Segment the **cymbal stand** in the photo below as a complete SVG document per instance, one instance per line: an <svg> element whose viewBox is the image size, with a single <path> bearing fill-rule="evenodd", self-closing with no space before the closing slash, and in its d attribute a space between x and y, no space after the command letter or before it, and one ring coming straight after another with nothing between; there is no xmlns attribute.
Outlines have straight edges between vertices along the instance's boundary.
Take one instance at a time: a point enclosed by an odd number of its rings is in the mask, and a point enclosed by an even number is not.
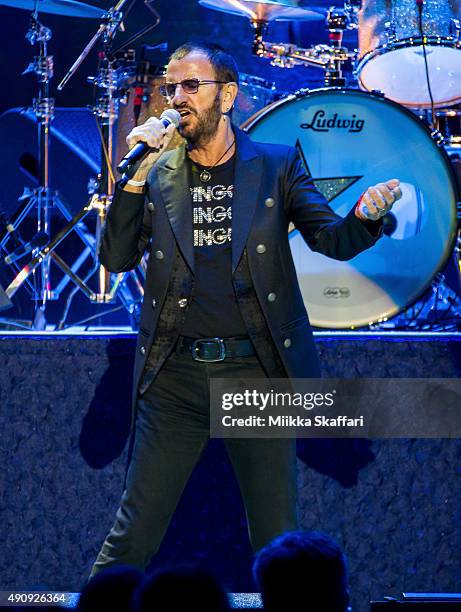
<svg viewBox="0 0 461 612"><path fill-rule="evenodd" d="M130 272L128 276L133 280L138 297L134 297L126 284L124 273L118 275L112 287L110 274L98 261L102 230L114 191L115 178L113 173L114 129L117 118L120 98L119 77L116 66L116 59L111 51L111 44L114 36L122 21L121 9L127 0L119 0L116 6L109 10L99 28L58 86L58 91L62 89L100 38L104 41L104 51L100 55L100 63L98 74L90 80L98 88L102 90L93 109L101 136L102 156L101 172L97 184L87 204L53 238L45 247L41 248L32 260L22 268L7 288L6 293L10 299L22 284L47 258L51 257L66 273L78 288L92 301L99 303L113 302L117 291L124 306L131 314L138 307L144 292L141 281L135 270ZM56 247L92 210L97 212L95 243L93 247L95 261L93 268L85 279L81 279L55 252ZM86 281L98 270L99 287L97 292L92 291ZM140 32L144 33L154 27L159 23L158 14L154 11L156 22ZM72 294L67 303L64 319L67 313ZM150 2L145 2L149 9ZM63 319L59 325L62 329Z"/></svg>
<svg viewBox="0 0 461 612"><path fill-rule="evenodd" d="M36 118L38 127L39 186L34 189L25 188L20 200L21 204L16 214L12 229L15 231L31 212L36 208L37 222L37 233L42 232L50 235L51 213L53 209L57 209L67 221L72 217L56 191L51 188L49 171L50 133L51 123L54 117L54 100L50 95L50 81L53 76L53 57L47 53L47 45L52 35L51 30L40 23L35 11L31 16L29 29L26 34L26 38L31 45L39 44L39 53L28 66L23 74L34 72L38 80L38 97L33 100L32 110ZM35 315L33 325L35 329L44 329L46 325L45 314L47 300L55 300L59 298L60 290L53 290L51 286L50 273L50 259L46 258L41 261L33 285L32 298L35 302ZM87 235L83 228L77 227L75 229L84 243L88 246ZM8 232L1 241L0 246L6 250L6 246L9 236Z"/></svg>
<svg viewBox="0 0 461 612"><path fill-rule="evenodd" d="M115 135L114 130L119 111L120 93L118 86L118 76L116 66L116 56L119 51L158 25L160 18L157 12L150 6L153 0L146 0L144 5L155 15L156 21L141 30L115 51L112 50L112 43L116 33L122 22L123 16L122 9L128 0L119 0L116 5L109 10L99 28L69 70L58 87L61 91L99 39L103 40L104 50L100 57L100 67L96 76L89 79L101 92L93 109L100 134L102 150L102 159L101 172L98 178L98 187L90 201L93 209L97 211L95 266L99 253L102 229L106 220L107 212L113 197L115 181L113 170L113 159ZM119 287L123 296L126 288L119 277L112 288L110 273L99 263L98 275L99 287L93 298L99 303L105 303L114 301L115 293ZM130 273L142 298L142 286L134 270Z"/></svg>
<svg viewBox="0 0 461 612"><path fill-rule="evenodd" d="M101 231L107 215L114 189L115 179L112 171L114 143L114 126L118 117L117 81L113 58L110 53L111 44L114 37L123 20L123 14L121 10L128 0L119 0L116 5L108 11L99 27L58 86L60 92L99 40L103 40L104 50L100 56L100 64L97 76L92 79L93 84L102 90L102 94L98 97L93 111L95 115L101 140L102 152L101 172L98 178L98 187L90 200L92 209L97 212L96 231L96 245L95 258L97 259L100 247ZM98 277L99 286L97 292L92 294L92 299L99 303L111 302L113 298L110 289L110 274L103 266L99 264Z"/></svg>

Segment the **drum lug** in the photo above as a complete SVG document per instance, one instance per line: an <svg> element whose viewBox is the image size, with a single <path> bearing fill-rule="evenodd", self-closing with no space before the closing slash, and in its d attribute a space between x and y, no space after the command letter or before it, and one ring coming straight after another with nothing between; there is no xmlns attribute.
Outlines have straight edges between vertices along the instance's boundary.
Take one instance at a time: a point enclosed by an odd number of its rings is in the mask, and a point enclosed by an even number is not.
<svg viewBox="0 0 461 612"><path fill-rule="evenodd" d="M440 146L444 145L444 141L445 141L444 137L441 132L436 129L435 129L431 131L431 136L432 138L438 146Z"/></svg>
<svg viewBox="0 0 461 612"><path fill-rule="evenodd" d="M352 67L353 65L352 71L353 77L354 77L356 81L358 81L360 76L360 72L359 67L362 59L359 55L359 49L354 49L354 58L352 62Z"/></svg>
<svg viewBox="0 0 461 612"><path fill-rule="evenodd" d="M395 22L396 21L393 20L385 22L384 27L387 40L386 46L390 48L392 48L396 39L396 27Z"/></svg>
<svg viewBox="0 0 461 612"><path fill-rule="evenodd" d="M450 34L456 41L460 41L461 24L460 20L455 18L451 18L449 28Z"/></svg>
<svg viewBox="0 0 461 612"><path fill-rule="evenodd" d="M310 91L308 88L301 88L294 92L294 96L297 98L303 98L309 95Z"/></svg>
<svg viewBox="0 0 461 612"><path fill-rule="evenodd" d="M372 90L371 91L370 93L377 97L381 98L385 98L385 93L381 90L374 90L376 89Z"/></svg>

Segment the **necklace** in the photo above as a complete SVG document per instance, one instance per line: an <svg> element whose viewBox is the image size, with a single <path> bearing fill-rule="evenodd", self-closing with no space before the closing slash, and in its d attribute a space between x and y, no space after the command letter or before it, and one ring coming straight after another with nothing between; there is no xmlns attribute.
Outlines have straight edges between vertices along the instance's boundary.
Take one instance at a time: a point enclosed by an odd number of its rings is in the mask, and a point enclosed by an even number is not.
<svg viewBox="0 0 461 612"><path fill-rule="evenodd" d="M199 177L201 182L206 182L210 181L212 174L211 176L210 170L212 169L219 164L219 163L229 151L233 146L235 143L235 137L231 144L224 152L220 157L212 166L208 168L204 168L200 173Z"/></svg>

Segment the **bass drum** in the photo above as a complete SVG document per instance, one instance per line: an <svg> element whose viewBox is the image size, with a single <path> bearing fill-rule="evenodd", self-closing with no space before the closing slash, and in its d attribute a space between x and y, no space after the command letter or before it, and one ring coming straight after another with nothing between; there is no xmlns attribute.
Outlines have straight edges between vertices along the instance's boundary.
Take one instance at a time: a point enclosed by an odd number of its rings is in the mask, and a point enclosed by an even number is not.
<svg viewBox="0 0 461 612"><path fill-rule="evenodd" d="M283 144L297 147L316 186L325 196L336 213L344 217L368 186L394 178L400 178L403 196L385 217L385 234L376 245L347 262L337 261L310 250L297 230L290 233L290 243L301 289L311 322L315 327L348 329L383 321L405 309L423 293L447 260L453 249L457 227L455 178L446 153L436 145L424 124L408 110L380 96L356 90L333 88L312 91L301 97L292 95L265 108L248 121L244 127L255 141Z"/></svg>

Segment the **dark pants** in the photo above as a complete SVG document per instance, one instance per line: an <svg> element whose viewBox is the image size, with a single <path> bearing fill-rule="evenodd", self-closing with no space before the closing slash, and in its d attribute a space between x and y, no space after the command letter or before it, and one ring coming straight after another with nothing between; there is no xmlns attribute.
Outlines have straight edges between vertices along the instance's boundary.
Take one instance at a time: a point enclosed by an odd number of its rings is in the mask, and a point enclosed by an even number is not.
<svg viewBox="0 0 461 612"><path fill-rule="evenodd" d="M117 564L129 564L144 569L158 549L190 475L209 439L209 378L262 378L265 374L256 356L229 359L215 363L195 362L191 356L173 353L161 370L153 384L138 400L133 450L127 473L126 484L114 525L105 540L92 569L90 577L102 569ZM226 449L236 475L244 502L251 544L255 552L283 531L297 529L296 492L296 448L294 439L240 439L225 439Z"/></svg>

